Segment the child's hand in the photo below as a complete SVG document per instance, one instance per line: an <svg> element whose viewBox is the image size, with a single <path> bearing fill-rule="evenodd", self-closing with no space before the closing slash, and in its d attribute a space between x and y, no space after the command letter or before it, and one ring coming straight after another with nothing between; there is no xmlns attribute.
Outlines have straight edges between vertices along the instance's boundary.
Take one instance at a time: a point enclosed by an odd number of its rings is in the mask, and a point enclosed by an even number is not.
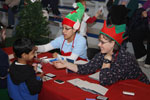
<svg viewBox="0 0 150 100"><path fill-rule="evenodd" d="M40 76L38 77L43 78L44 74L44 72L37 72L37 76Z"/></svg>
<svg viewBox="0 0 150 100"><path fill-rule="evenodd" d="M57 58L58 53L54 52L56 53L53 53L53 58Z"/></svg>
<svg viewBox="0 0 150 100"><path fill-rule="evenodd" d="M37 63L33 63L32 65L36 73L37 73L37 68L38 64Z"/></svg>

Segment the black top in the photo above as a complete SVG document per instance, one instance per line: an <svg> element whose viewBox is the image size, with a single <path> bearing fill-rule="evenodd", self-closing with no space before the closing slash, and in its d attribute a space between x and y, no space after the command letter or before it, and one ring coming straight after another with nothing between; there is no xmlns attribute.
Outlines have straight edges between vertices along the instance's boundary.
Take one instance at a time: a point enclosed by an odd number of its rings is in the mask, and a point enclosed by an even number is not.
<svg viewBox="0 0 150 100"><path fill-rule="evenodd" d="M83 65L78 65L78 73L81 74L88 74L95 73L99 68L100 70L99 78L100 84L105 85L110 85L120 80L133 79L138 79L138 80L147 84L150 84L150 82L146 76L142 71L139 66L134 56L132 55L123 48L121 48L116 58L114 53L110 68L105 68L101 69L103 62L105 54L99 53L88 63Z"/></svg>
<svg viewBox="0 0 150 100"><path fill-rule="evenodd" d="M19 85L21 83L25 82L28 88L31 95L32 95L36 94L40 92L42 87L42 82L41 80L37 80L35 70L34 72L33 66L27 65L16 65L15 62L17 61L13 62L11 66L10 67L10 76L12 81L15 85Z"/></svg>

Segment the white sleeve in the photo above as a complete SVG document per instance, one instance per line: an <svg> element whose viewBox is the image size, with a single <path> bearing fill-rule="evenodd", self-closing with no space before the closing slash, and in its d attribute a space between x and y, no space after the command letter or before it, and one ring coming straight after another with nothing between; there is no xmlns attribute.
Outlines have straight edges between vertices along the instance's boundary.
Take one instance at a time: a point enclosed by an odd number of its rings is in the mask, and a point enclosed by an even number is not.
<svg viewBox="0 0 150 100"><path fill-rule="evenodd" d="M61 54L61 58L62 57L66 60L68 57L68 59L72 59L72 60L76 61L78 57L78 55L72 53L71 56L63 56Z"/></svg>
<svg viewBox="0 0 150 100"><path fill-rule="evenodd" d="M42 45L37 46L38 49L37 52L47 52L53 49L54 49L52 45L49 43L48 44Z"/></svg>
<svg viewBox="0 0 150 100"><path fill-rule="evenodd" d="M83 21L84 19L85 22L91 17L86 14L88 13L84 13Z"/></svg>

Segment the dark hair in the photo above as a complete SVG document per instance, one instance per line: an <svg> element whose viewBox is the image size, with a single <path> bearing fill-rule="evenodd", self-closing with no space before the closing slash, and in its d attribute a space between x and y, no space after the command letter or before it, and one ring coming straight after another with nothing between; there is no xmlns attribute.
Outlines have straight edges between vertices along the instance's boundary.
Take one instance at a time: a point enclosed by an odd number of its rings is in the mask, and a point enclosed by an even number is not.
<svg viewBox="0 0 150 100"><path fill-rule="evenodd" d="M21 55L24 53L28 54L28 53L32 51L32 50L35 45L34 44L30 39L26 38L19 38L21 39L17 39L14 43L13 46L13 50L15 54L16 57L21 58Z"/></svg>
<svg viewBox="0 0 150 100"><path fill-rule="evenodd" d="M127 17L129 10L123 5L113 5L110 10L109 13L109 17L108 15L109 20L111 23L112 24L119 25L123 24L127 24Z"/></svg>
<svg viewBox="0 0 150 100"><path fill-rule="evenodd" d="M86 0L75 0L76 4L78 2L82 2Z"/></svg>
<svg viewBox="0 0 150 100"><path fill-rule="evenodd" d="M102 37L110 42L113 41L115 40L113 40L109 37L108 36L101 34L99 34L99 37L102 35L104 36ZM120 45L119 47L118 45L115 41L115 43L113 51L115 52L119 50L120 49Z"/></svg>

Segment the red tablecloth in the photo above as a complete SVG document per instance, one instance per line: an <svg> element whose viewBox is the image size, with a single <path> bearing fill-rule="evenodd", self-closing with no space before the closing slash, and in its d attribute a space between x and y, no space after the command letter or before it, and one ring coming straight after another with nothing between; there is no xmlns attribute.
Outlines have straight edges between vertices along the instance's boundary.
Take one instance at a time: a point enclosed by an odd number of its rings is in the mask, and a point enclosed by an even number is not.
<svg viewBox="0 0 150 100"><path fill-rule="evenodd" d="M43 82L43 86L42 90L39 95L39 100L85 100L85 98L96 98L97 95L84 91L77 87L76 87L66 81L68 80L76 78L80 78L80 79L95 83L99 83L98 81L88 78L88 75L79 75L74 73L68 74L67 74L65 69L60 69L62 70L55 69L52 65L48 64L44 64L43 67L43 71L46 73L51 73L56 75L57 76L53 79L45 82ZM116 83L110 86L107 86L108 90L109 89L105 96L106 96L110 99L108 100L149 100L150 98L150 85L147 85L137 80L125 80ZM122 94L122 91L126 91L133 92L136 94L134 96L130 96ZM56 79L60 79L64 81L66 82L63 84L58 84L53 81ZM6 48L2 50L4 50L8 53L6 54L12 54L12 48ZM39 57L43 57L46 56L51 57L53 56L49 53L44 53L40 55L39 56Z"/></svg>
<svg viewBox="0 0 150 100"><path fill-rule="evenodd" d="M68 80L76 78L79 78L83 80L87 80L87 81L95 83L99 83L98 81L88 78L88 75L78 75L74 73L68 74L67 74L65 69L60 69L62 70L55 69L52 65L48 64L45 64L43 67L44 72L48 73L49 72L56 75L56 77L52 80L45 82L44 82L42 90L40 94L39 95L39 100L85 100L85 98L96 98L96 96L98 95L94 94L81 90L80 88L76 87L66 81ZM109 99L110 100L148 100L150 97L150 85L146 85L145 83L140 82L137 80L125 80L116 83L110 86L105 86L110 90L106 93L105 97L106 95ZM122 94L122 91L134 92L135 94L134 96L130 96ZM65 83L63 84L58 84L53 81L56 79L60 79L65 81ZM49 53L45 54L42 54L42 56L46 56L51 57L51 54L47 54Z"/></svg>

